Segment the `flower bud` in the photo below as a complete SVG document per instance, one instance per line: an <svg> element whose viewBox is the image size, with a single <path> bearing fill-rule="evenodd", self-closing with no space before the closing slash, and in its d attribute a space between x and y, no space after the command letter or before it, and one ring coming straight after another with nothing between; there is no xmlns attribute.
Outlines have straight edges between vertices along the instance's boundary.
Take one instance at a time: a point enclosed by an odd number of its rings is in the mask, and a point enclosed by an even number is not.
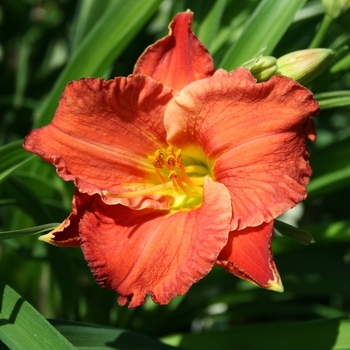
<svg viewBox="0 0 350 350"><path fill-rule="evenodd" d="M261 81L265 81L269 79L270 77L276 73L278 67L276 63L277 59L275 57L269 56L263 56L259 58L255 61L255 62L250 69L251 72L258 82Z"/></svg>
<svg viewBox="0 0 350 350"><path fill-rule="evenodd" d="M322 3L326 14L330 16L331 18L335 19L340 16L340 14L346 11L350 6L350 0L322 0Z"/></svg>
<svg viewBox="0 0 350 350"><path fill-rule="evenodd" d="M312 80L324 70L332 60L334 53L331 49L324 49L319 48L315 49L309 49L297 51L288 54L281 57L277 60L278 69L276 73L284 75L292 78L302 84L306 84Z"/></svg>

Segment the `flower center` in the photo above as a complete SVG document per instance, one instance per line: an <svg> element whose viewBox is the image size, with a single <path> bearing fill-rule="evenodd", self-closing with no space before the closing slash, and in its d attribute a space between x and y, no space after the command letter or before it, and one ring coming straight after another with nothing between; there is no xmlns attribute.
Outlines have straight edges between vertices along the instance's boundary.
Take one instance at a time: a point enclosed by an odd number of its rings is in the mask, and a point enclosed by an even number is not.
<svg viewBox="0 0 350 350"><path fill-rule="evenodd" d="M205 161L201 161L203 158L198 150L187 151L184 155L181 149L174 151L170 145L166 154L160 150L156 150L153 155L148 156L148 160L153 164L154 170L159 180L158 184L153 183L152 185L139 189L135 188L134 184L125 184L128 188L134 187L131 191L116 194L108 191L103 191L103 194L111 197L126 198L131 198L151 194L161 194L174 196L175 201L171 208L173 210L177 210L185 208L192 208L201 204L203 197L203 185L205 177L209 175L209 168Z"/></svg>
<svg viewBox="0 0 350 350"><path fill-rule="evenodd" d="M178 195L185 195L189 197L197 197L202 196L203 189L202 188L204 177L192 177L192 180L187 173L189 171L193 172L195 171L206 172L201 165L184 167L182 159L182 152L180 148L175 153L170 145L167 150L168 155L165 159L165 155L161 151L157 150L153 156L148 156L148 158L152 163L156 173L163 186L173 188ZM159 169L165 169L168 173L167 180Z"/></svg>

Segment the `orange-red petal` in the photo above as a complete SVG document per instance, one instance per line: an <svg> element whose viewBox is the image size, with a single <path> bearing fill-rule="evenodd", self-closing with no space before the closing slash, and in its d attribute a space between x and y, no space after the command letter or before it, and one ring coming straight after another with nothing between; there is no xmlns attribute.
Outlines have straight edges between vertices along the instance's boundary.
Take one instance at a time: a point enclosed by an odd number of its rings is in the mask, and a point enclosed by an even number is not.
<svg viewBox="0 0 350 350"><path fill-rule="evenodd" d="M211 76L215 71L213 60L207 50L192 32L192 27L193 13L189 11L177 14L169 26L169 35L147 48L137 62L134 69L134 74L145 74L173 89L179 91L190 82Z"/></svg>
<svg viewBox="0 0 350 350"><path fill-rule="evenodd" d="M280 277L276 268L271 250L271 243L273 231L273 220L272 222L263 224L258 227L245 229L240 231L234 231L230 232L229 239L226 245L218 257L217 265L223 268L229 272L245 280L264 288L277 291L282 292L283 288Z"/></svg>
<svg viewBox="0 0 350 350"><path fill-rule="evenodd" d="M80 221L80 233L82 249L97 282L102 286L116 291L120 296L118 302L124 306L129 300L129 307L135 307L144 303L147 293L156 303L166 304L175 296L184 294L192 284L204 277L211 269L215 263L217 257L227 241L231 215L229 194L223 185L207 180L204 186L204 200L202 206L194 209L178 211L173 213L167 213L145 209L136 211L121 205L107 205L100 200L96 200Z"/></svg>
<svg viewBox="0 0 350 350"><path fill-rule="evenodd" d="M65 247L80 247L79 228L79 223L82 216L87 208L91 206L91 203L95 200L96 196L90 196L86 194L81 193L76 190L72 201L72 211L68 217L55 229L47 234L39 237L39 239L46 242L56 246Z"/></svg>
<svg viewBox="0 0 350 350"><path fill-rule="evenodd" d="M155 150L168 147L165 142L166 135L163 123L163 116L166 105L173 96L172 90L146 76L132 75L126 78L116 78L107 82L102 79L89 78L71 82L66 87L53 120L49 125L33 131L27 136L24 145L25 149L40 156L57 167L58 174L65 180L73 180L81 192L92 194L100 193L104 190L114 193L121 193L131 190L135 191L159 182L153 166L146 156L154 154ZM169 198L162 196L152 196L148 199L144 196L131 199L118 199L106 197L105 201L109 203L121 203L138 208L150 206L157 208L168 207Z"/></svg>
<svg viewBox="0 0 350 350"><path fill-rule="evenodd" d="M227 187L231 195L233 215L231 230L260 225L264 222L269 222L298 203L306 197L305 187L308 183L311 174L305 142L305 138L315 139L314 123L308 117L318 114L319 108L310 91L289 78L282 76L274 76L266 83L256 83L253 77L248 70L240 68L230 74L220 69L210 78L194 82L185 88L169 103L165 115L165 125L168 136L168 143L183 150L194 145L201 147L205 155L213 164L212 171L214 179Z"/></svg>

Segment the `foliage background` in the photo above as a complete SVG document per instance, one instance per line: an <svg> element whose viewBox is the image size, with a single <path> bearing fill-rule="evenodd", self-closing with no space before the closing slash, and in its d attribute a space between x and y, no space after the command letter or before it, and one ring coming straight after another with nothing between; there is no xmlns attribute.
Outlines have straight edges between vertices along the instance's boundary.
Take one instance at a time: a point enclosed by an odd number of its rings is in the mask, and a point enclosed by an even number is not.
<svg viewBox="0 0 350 350"><path fill-rule="evenodd" d="M346 11L346 1L294 0L290 2L282 0L218 0L214 1L182 0L149 0L145 1L93 0L3 0L0 5L0 235L0 278L3 282L0 289L0 348L25 349L33 338L31 327L50 340L52 325L44 323L44 318L67 320L51 322L75 347L110 348L168 348L163 344L144 337L159 338L164 342L187 349L258 349L350 349L350 324L348 320L350 305L350 222L349 217L350 179L350 11ZM184 296L176 298L166 307L153 304L149 299L143 307L132 309L118 306L115 293L102 289L95 283L79 250L56 248L40 242L29 230L6 234L1 233L62 221L69 214L73 188L71 183L64 183L56 174L54 168L22 150L21 142L30 129L50 122L65 82L85 76L125 76L132 73L134 63L146 47L167 34L167 25L175 14L190 8L195 14L193 30L207 47L214 58L217 67L232 69L258 54L264 46L258 33L266 33L266 41L270 43L263 53L279 57L290 52L314 46L330 48L335 51L335 58L324 72L308 85L319 101L322 111L317 121L318 140L309 146L314 174L308 189L309 198L284 218L313 234L316 244L304 246L288 238L276 236L273 243L275 258L286 292L279 294L259 289L217 268L197 284ZM91 323L114 328L90 328L75 322ZM338 13L330 5L344 4ZM70 348L71 344L63 342L58 349ZM29 307L23 299L32 305L39 313ZM116 329L130 330L138 333L123 332Z"/></svg>

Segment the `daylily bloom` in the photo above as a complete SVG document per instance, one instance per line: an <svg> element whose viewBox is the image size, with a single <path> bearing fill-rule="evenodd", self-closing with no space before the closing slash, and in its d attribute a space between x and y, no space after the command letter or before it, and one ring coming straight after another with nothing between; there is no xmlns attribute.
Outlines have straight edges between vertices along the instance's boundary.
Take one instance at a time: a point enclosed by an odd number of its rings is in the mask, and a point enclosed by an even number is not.
<svg viewBox="0 0 350 350"><path fill-rule="evenodd" d="M209 53L192 32L191 26L193 14L187 11L176 16L170 26L168 35L148 48L139 59L132 75L108 80L88 78L70 82L66 87L53 120L49 125L33 131L26 138L24 148L56 166L58 175L64 179L73 181L76 187L71 214L61 225L41 239L58 246L80 246L96 280L101 286L118 292L120 304L135 307L144 303L147 293L156 303L167 304L173 297L186 293L191 285L207 275L215 264L244 279L264 288L279 291L284 290L270 251L274 219L304 199L311 172L305 138L315 140L315 128L310 116L317 116L319 108L310 91L289 78L275 75L268 82L258 83L247 69L243 68L230 72L215 68Z"/></svg>

